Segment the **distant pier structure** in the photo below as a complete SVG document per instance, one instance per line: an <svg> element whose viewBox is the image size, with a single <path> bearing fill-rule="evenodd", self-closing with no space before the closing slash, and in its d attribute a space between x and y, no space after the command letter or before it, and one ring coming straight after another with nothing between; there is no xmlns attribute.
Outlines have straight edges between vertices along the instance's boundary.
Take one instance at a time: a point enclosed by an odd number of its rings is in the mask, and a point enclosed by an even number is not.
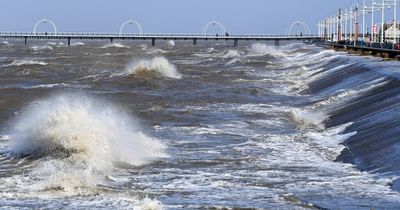
<svg viewBox="0 0 400 210"><path fill-rule="evenodd" d="M144 33L141 25L138 21L131 19L124 22L121 25L118 33L105 33L83 32L59 32L55 23L48 19L42 19L37 21L32 32L0 32L0 38L15 39L23 39L26 46L28 44L28 40L36 39L37 40L53 39L66 40L69 47L71 44L71 40L108 40L112 43L116 40L150 40L153 46L155 46L157 40L185 40L192 41L193 45L197 45L197 41L232 41L233 45L237 46L240 41L274 41L275 45L279 46L280 41L303 41L308 42L324 40L322 36L312 34L307 24L300 21L296 21L291 24L286 34L279 35L275 34L229 34L224 26L221 22L214 20L209 22L204 26L201 34L188 34L166 33ZM53 28L53 32L38 32L37 29L40 24L50 24ZM304 27L304 33L292 35L292 28L296 25L300 25ZM128 25L134 25L137 29L137 33L124 33L124 28ZM216 34L209 34L209 28L214 26L218 27L220 32Z"/></svg>

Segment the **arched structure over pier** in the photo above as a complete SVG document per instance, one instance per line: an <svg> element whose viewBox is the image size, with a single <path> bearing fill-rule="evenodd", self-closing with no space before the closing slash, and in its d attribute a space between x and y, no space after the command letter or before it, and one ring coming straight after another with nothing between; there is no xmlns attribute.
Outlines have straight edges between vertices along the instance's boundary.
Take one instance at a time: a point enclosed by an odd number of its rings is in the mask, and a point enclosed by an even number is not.
<svg viewBox="0 0 400 210"><path fill-rule="evenodd" d="M221 35L224 36L225 36L226 32L226 28L225 27L221 22L214 20L212 21L211 21L204 26L202 32L203 35L207 35L208 28L211 26L218 26L220 29Z"/></svg>
<svg viewBox="0 0 400 210"><path fill-rule="evenodd" d="M287 28L286 30L286 34L290 36L291 34L292 36L292 30L294 26L299 26L303 27L305 33L303 34L311 34L311 31L309 25L304 22L296 20L297 21L292 22Z"/></svg>
<svg viewBox="0 0 400 210"><path fill-rule="evenodd" d="M136 26L138 30L138 34L143 34L143 30L141 24L138 22L134 20L130 19L131 20L128 20L123 23L122 24L119 30L119 35L122 36L124 27L128 24L132 24L136 25Z"/></svg>
<svg viewBox="0 0 400 210"><path fill-rule="evenodd" d="M37 33L37 26L38 28L39 24L44 23L42 24L49 23L52 25L54 31L54 35L58 34L57 33L57 28L54 22L50 20L46 19L42 19L38 21L37 21L35 25L33 30L33 34L36 35Z"/></svg>

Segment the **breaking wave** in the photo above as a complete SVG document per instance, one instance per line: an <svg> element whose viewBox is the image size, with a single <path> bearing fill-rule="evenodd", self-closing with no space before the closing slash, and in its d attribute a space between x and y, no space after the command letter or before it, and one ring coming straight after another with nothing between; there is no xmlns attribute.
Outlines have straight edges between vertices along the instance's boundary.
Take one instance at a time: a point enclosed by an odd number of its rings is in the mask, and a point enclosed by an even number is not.
<svg viewBox="0 0 400 210"><path fill-rule="evenodd" d="M16 66L33 65L37 65L44 66L49 64L47 63L42 61L26 60L16 60L12 62L12 63L4 65L4 67Z"/></svg>
<svg viewBox="0 0 400 210"><path fill-rule="evenodd" d="M174 40L170 40L166 43L170 46L175 46L175 41Z"/></svg>
<svg viewBox="0 0 400 210"><path fill-rule="evenodd" d="M53 50L53 47L49 46L33 46L29 47L30 49L36 52L38 51Z"/></svg>
<svg viewBox="0 0 400 210"><path fill-rule="evenodd" d="M252 57L259 56L269 55L281 57L286 56L286 54L281 50L275 47L264 44L258 43L256 43L251 45L251 48L248 54L248 56Z"/></svg>
<svg viewBox="0 0 400 210"><path fill-rule="evenodd" d="M104 170L110 168L116 163L120 162L131 165L140 166L161 157L167 157L163 151L164 146L160 141L144 134L139 128L135 120L126 113L112 105L85 95L75 94L60 94L31 104L14 122L12 132L10 136L11 141L8 147L11 154L22 156L38 156L67 157L68 161L84 162L87 167L92 167L99 170Z"/></svg>
<svg viewBox="0 0 400 210"><path fill-rule="evenodd" d="M156 57L150 60L147 59L133 62L128 68L127 70L123 72L118 74L114 74L113 76L126 76L131 75L141 77L149 76L153 76L157 77L158 76L178 79L182 78L182 76L177 70L174 64L170 63L166 58L162 57Z"/></svg>
<svg viewBox="0 0 400 210"><path fill-rule="evenodd" d="M241 57L240 53L236 50L228 50L226 53L220 56L222 58L230 58Z"/></svg>
<svg viewBox="0 0 400 210"><path fill-rule="evenodd" d="M110 44L107 44L101 47L101 48L105 49L103 48L129 48L129 47L124 45L120 43L114 43Z"/></svg>
<svg viewBox="0 0 400 210"><path fill-rule="evenodd" d="M70 46L82 46L86 45L82 42L75 42L70 44L72 45Z"/></svg>

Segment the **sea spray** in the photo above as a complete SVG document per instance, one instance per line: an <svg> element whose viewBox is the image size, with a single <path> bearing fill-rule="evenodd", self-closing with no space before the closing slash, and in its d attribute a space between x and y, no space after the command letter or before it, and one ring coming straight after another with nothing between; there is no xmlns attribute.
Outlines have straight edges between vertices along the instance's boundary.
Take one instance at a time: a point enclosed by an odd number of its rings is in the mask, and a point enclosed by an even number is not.
<svg viewBox="0 0 400 210"><path fill-rule="evenodd" d="M252 44L248 54L248 56L252 57L259 56L270 55L278 57L283 57L287 55L281 50L275 47L264 44L259 43L256 43Z"/></svg>
<svg viewBox="0 0 400 210"><path fill-rule="evenodd" d="M82 94L72 94L66 93L52 96L48 98L34 102L12 122L12 130L8 147L9 153L18 157L27 156L39 159L41 163L31 174L42 182L37 183L39 189L72 189L83 186L92 186L98 183L102 176L95 176L104 173L121 164L139 166L159 158L168 157L164 152L165 146L158 140L144 134L140 129L136 120L123 110L102 100Z"/></svg>
<svg viewBox="0 0 400 210"><path fill-rule="evenodd" d="M327 117L324 113L320 112L310 111L312 110L306 110L298 108L292 108L290 111L290 115L295 122L298 123L298 127L303 128L308 126L312 126L318 129L319 130L323 130L325 126L323 122L327 119Z"/></svg>
<svg viewBox="0 0 400 210"><path fill-rule="evenodd" d="M126 76L130 75L142 77L149 76L158 76L178 79L182 78L182 76L176 69L175 65L169 62L166 58L162 57L156 57L152 59L144 59L137 61L132 62L126 70L120 73L114 74L111 76Z"/></svg>

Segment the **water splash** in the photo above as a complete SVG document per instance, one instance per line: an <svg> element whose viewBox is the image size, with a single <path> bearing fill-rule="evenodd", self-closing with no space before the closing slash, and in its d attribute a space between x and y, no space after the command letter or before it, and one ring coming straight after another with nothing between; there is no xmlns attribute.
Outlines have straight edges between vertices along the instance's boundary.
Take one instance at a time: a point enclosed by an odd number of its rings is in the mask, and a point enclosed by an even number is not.
<svg viewBox="0 0 400 210"><path fill-rule="evenodd" d="M248 54L248 56L254 57L256 56L273 55L271 56L283 57L287 55L281 50L275 47L264 44L259 43L255 43L251 45L251 48Z"/></svg>
<svg viewBox="0 0 400 210"><path fill-rule="evenodd" d="M170 46L175 46L175 41L174 40L170 40L166 43Z"/></svg>
<svg viewBox="0 0 400 210"><path fill-rule="evenodd" d="M153 76L157 77L158 76L171 78L180 79L182 78L182 76L176 69L176 67L165 58L163 57L156 57L150 60L146 59L138 61L134 61L128 68L127 70L121 73L112 75L113 76L126 76L130 75L142 77L149 76Z"/></svg>
<svg viewBox="0 0 400 210"><path fill-rule="evenodd" d="M157 158L164 157L167 155L163 152L164 147L162 143L155 139L147 136L139 129L135 120L122 110L118 109L114 106L88 96L76 94L61 94L34 103L15 120L9 146L9 152L16 155L25 155L66 157L83 161L89 166L98 169L106 169L112 166L116 162L121 162L136 166L145 164Z"/></svg>
<svg viewBox="0 0 400 210"><path fill-rule="evenodd" d="M320 112L314 112L309 110L305 110L298 108L293 108L290 110L290 114L293 120L298 123L298 125L300 128L308 126L312 126L318 129L318 130L322 130L326 127L323 123L327 118L327 117L324 113Z"/></svg>

